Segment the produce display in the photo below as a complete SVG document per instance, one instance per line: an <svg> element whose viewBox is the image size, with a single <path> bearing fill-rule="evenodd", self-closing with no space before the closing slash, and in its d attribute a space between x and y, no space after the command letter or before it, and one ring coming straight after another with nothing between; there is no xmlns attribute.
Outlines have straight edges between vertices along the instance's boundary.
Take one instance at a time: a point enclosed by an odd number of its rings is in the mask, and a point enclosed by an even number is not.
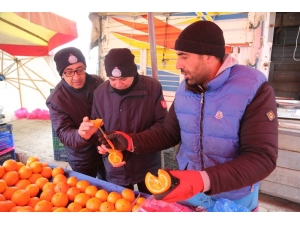
<svg viewBox="0 0 300 225"><path fill-rule="evenodd" d="M81 179L81 177L69 176L62 167L54 167L49 165L45 162L41 162L38 158L33 156L28 158L25 164L11 159L6 160L0 167L0 212L132 212L136 211L146 198L130 189L125 188L120 191L105 190L94 185L86 179Z"/></svg>

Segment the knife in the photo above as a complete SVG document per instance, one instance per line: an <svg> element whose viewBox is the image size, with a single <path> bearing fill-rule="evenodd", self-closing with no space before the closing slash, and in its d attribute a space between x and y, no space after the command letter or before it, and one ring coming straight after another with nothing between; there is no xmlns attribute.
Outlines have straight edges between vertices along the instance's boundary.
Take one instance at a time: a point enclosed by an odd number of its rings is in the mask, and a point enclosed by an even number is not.
<svg viewBox="0 0 300 225"><path fill-rule="evenodd" d="M105 133L101 127L98 127L101 132L108 143L113 150L115 150L115 148L113 144L110 140L106 138L106 134ZM110 153L110 150L107 151Z"/></svg>

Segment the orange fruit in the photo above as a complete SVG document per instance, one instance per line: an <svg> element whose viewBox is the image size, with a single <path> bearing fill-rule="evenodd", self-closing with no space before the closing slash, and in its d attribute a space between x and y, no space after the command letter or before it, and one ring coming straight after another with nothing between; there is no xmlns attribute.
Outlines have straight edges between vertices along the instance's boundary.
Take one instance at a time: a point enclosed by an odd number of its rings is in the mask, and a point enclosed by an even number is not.
<svg viewBox="0 0 300 225"><path fill-rule="evenodd" d="M40 173L42 176L48 179L50 179L52 176L52 168L48 166L43 166L42 171Z"/></svg>
<svg viewBox="0 0 300 225"><path fill-rule="evenodd" d="M17 168L17 172L21 167L25 166L25 164L21 162L17 162L18 170Z"/></svg>
<svg viewBox="0 0 300 225"><path fill-rule="evenodd" d="M91 198L90 197L88 194L84 193L79 193L79 194L75 196L74 201L75 202L79 203L79 205L80 203L82 207L86 207L86 205L87 201Z"/></svg>
<svg viewBox="0 0 300 225"><path fill-rule="evenodd" d="M42 177L38 178L35 182L35 184L40 188L38 189L42 190L44 185L50 181L48 179L44 177Z"/></svg>
<svg viewBox="0 0 300 225"><path fill-rule="evenodd" d="M30 199L30 194L28 190L22 189L20 190L18 190L12 195L11 200L18 206L23 206L27 205Z"/></svg>
<svg viewBox="0 0 300 225"><path fill-rule="evenodd" d="M50 167L51 168L47 162L42 162L43 167ZM52 168L51 171L52 173ZM51 174L51 176L52 176L52 175Z"/></svg>
<svg viewBox="0 0 300 225"><path fill-rule="evenodd" d="M17 205L16 204L10 200L5 200L7 201L0 201L0 212L8 212L13 208Z"/></svg>
<svg viewBox="0 0 300 225"><path fill-rule="evenodd" d="M32 184L36 184L35 183L37 179L42 177L43 176L39 173L33 173L28 179Z"/></svg>
<svg viewBox="0 0 300 225"><path fill-rule="evenodd" d="M16 161L17 160L11 159L7 159L9 160L4 161L2 165L4 168L4 169L6 172L11 171L17 171L18 169L18 165Z"/></svg>
<svg viewBox="0 0 300 225"><path fill-rule="evenodd" d="M131 202L133 202L135 199L135 194L133 190L131 189L126 188L122 190L121 195L124 199L126 199Z"/></svg>
<svg viewBox="0 0 300 225"><path fill-rule="evenodd" d="M68 197L66 193L56 193L52 196L51 203L52 203L54 207L65 207L67 206L69 201Z"/></svg>
<svg viewBox="0 0 300 225"><path fill-rule="evenodd" d="M99 127L103 125L103 120L98 118L94 120L90 120L90 122L92 122L94 127L98 128Z"/></svg>
<svg viewBox="0 0 300 225"><path fill-rule="evenodd" d="M67 192L70 187L70 185L63 181L61 182L57 182L59 183L55 184L54 191L56 193L67 193Z"/></svg>
<svg viewBox="0 0 300 225"><path fill-rule="evenodd" d="M139 206L140 205L136 204L132 207L131 212L135 212L139 207Z"/></svg>
<svg viewBox="0 0 300 225"><path fill-rule="evenodd" d="M118 199L115 204L115 209L119 212L130 212L131 208L131 204L129 200L122 198L120 199Z"/></svg>
<svg viewBox="0 0 300 225"><path fill-rule="evenodd" d="M54 191L55 186L57 185L51 182L47 182L49 183L46 183L43 187L42 191L47 190L49 189Z"/></svg>
<svg viewBox="0 0 300 225"><path fill-rule="evenodd" d="M56 167L52 169L52 177L54 177L59 174L65 175L64 174L64 169L61 167Z"/></svg>
<svg viewBox="0 0 300 225"><path fill-rule="evenodd" d="M90 209L91 211L95 212L100 210L100 205L101 207L102 202L99 198L95 197L93 197L89 199L86 203L86 208Z"/></svg>
<svg viewBox="0 0 300 225"><path fill-rule="evenodd" d="M93 212L91 210L86 208L82 208L79 212Z"/></svg>
<svg viewBox="0 0 300 225"><path fill-rule="evenodd" d="M19 180L18 180L16 184L13 186L16 186L20 188L20 189L24 189L30 184L32 183L28 180L26 179L21 179Z"/></svg>
<svg viewBox="0 0 300 225"><path fill-rule="evenodd" d="M113 165L117 163L118 163L122 162L123 158L123 156L122 152L117 150L111 149L109 154L108 157L108 161Z"/></svg>
<svg viewBox="0 0 300 225"><path fill-rule="evenodd" d="M80 194L81 192L79 188L75 187L72 187L68 189L66 193L67 194L70 201L74 201L76 195Z"/></svg>
<svg viewBox="0 0 300 225"><path fill-rule="evenodd" d="M58 174L54 177L53 178L52 182L56 184L59 182L66 182L67 181L67 177L65 175L61 174Z"/></svg>
<svg viewBox="0 0 300 225"><path fill-rule="evenodd" d="M97 194L98 188L96 187L97 186L92 185L88 186L85 190L86 195L87 194L91 197L95 197L96 192Z"/></svg>
<svg viewBox="0 0 300 225"><path fill-rule="evenodd" d="M53 212L72 212L70 210L64 207L60 207L56 208Z"/></svg>
<svg viewBox="0 0 300 225"><path fill-rule="evenodd" d="M6 190L7 186L7 184L5 180L0 179L0 194L4 192Z"/></svg>
<svg viewBox="0 0 300 225"><path fill-rule="evenodd" d="M74 176L72 176L67 179L67 183L72 187L76 187L77 181L78 183L78 178Z"/></svg>
<svg viewBox="0 0 300 225"><path fill-rule="evenodd" d="M115 207L113 203L105 201L105 202L102 203L100 207L100 212L112 212L110 211L115 210Z"/></svg>
<svg viewBox="0 0 300 225"><path fill-rule="evenodd" d="M146 199L145 197L138 197L135 204L141 205Z"/></svg>
<svg viewBox="0 0 300 225"><path fill-rule="evenodd" d="M22 206L21 208L17 209L16 213L17 212L34 212L34 209L30 206Z"/></svg>
<svg viewBox="0 0 300 225"><path fill-rule="evenodd" d="M36 204L40 201L41 201L40 198L36 197L31 197L28 203L27 202L27 206L32 206L30 207L34 208Z"/></svg>
<svg viewBox="0 0 300 225"><path fill-rule="evenodd" d="M171 178L168 172L164 170L160 169L158 171L158 177L154 176L152 173L148 172L145 177L145 183L148 190L153 194L160 194L168 190L171 186Z"/></svg>
<svg viewBox="0 0 300 225"><path fill-rule="evenodd" d="M95 195L95 197L99 198L102 202L107 201L108 192L104 189L101 189L97 191Z"/></svg>
<svg viewBox="0 0 300 225"><path fill-rule="evenodd" d="M28 190L30 194L30 197L36 197L38 194L40 190L38 186L35 184L30 184L26 186L25 190Z"/></svg>
<svg viewBox="0 0 300 225"><path fill-rule="evenodd" d="M51 200L55 193L53 190L47 189L49 190L42 191L42 193L40 195L40 199L42 200L46 200L51 202Z"/></svg>
<svg viewBox="0 0 300 225"><path fill-rule="evenodd" d="M118 200L122 198L121 194L115 191L113 191L109 193L107 197L107 201L113 203L114 205L117 201Z"/></svg>
<svg viewBox="0 0 300 225"><path fill-rule="evenodd" d="M75 202L71 202L68 206L67 208L72 212L78 212L82 209L82 205L79 203Z"/></svg>
<svg viewBox="0 0 300 225"><path fill-rule="evenodd" d="M19 169L18 171L20 179L26 179L28 178L32 175L33 171L32 173L32 168L28 166L24 166L20 168Z"/></svg>
<svg viewBox="0 0 300 225"><path fill-rule="evenodd" d="M42 163L38 161L34 161L36 162L32 162L29 166L31 169L32 167L32 172L35 173L40 173L42 171L43 167Z"/></svg>
<svg viewBox="0 0 300 225"><path fill-rule="evenodd" d="M26 162L26 166L30 166L31 163L36 161L40 161L38 160L40 159L34 156L30 156L27 160Z"/></svg>
<svg viewBox="0 0 300 225"><path fill-rule="evenodd" d="M52 208L53 206L51 202L46 200L42 200L40 201L35 205L34 210L36 212L52 212Z"/></svg>
<svg viewBox="0 0 300 225"><path fill-rule="evenodd" d="M2 177L5 173L6 172L3 166L0 165L0 178L2 178Z"/></svg>
<svg viewBox="0 0 300 225"><path fill-rule="evenodd" d="M5 201L6 199L4 195L2 194L0 194L0 201Z"/></svg>
<svg viewBox="0 0 300 225"><path fill-rule="evenodd" d="M3 180L6 182L7 186L12 186L16 184L16 183L19 179L19 175L17 171L10 171L6 172L2 177L2 181Z"/></svg>
<svg viewBox="0 0 300 225"><path fill-rule="evenodd" d="M86 180L79 180L76 185L77 189L78 187L82 193L85 193L85 189L89 186L90 186L90 182Z"/></svg>
<svg viewBox="0 0 300 225"><path fill-rule="evenodd" d="M7 187L5 191L2 193L3 195L6 199L7 200L11 200L11 198L14 193L15 192L21 189L15 186L10 186L12 187Z"/></svg>
<svg viewBox="0 0 300 225"><path fill-rule="evenodd" d="M15 206L8 211L10 212L17 212L18 209L22 208L22 206ZM0 211L1 213L1 209ZM0 207L1 207L1 206L0 205Z"/></svg>

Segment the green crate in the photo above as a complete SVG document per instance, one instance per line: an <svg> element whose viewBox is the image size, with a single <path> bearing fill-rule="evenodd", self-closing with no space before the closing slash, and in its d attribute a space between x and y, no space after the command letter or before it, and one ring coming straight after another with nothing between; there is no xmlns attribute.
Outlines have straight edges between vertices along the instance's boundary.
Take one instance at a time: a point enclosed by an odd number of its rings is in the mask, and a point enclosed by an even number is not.
<svg viewBox="0 0 300 225"><path fill-rule="evenodd" d="M60 141L58 137L52 137L53 143L53 149L58 150L65 150L65 147L64 146Z"/></svg>

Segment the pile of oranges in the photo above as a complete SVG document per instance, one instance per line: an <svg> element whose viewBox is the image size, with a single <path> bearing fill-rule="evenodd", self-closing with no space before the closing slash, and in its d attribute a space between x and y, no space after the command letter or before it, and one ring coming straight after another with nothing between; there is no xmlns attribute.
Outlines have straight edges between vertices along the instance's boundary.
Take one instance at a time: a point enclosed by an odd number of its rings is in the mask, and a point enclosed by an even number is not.
<svg viewBox="0 0 300 225"><path fill-rule="evenodd" d="M50 167L46 162L42 162L36 157L30 156L25 164L11 159L6 160L0 168L0 212L134 212L145 199L144 197L136 196L133 190L129 189L124 189L121 193L114 191L109 192L104 189L99 189L87 180L79 180L74 176L66 177L63 167Z"/></svg>

